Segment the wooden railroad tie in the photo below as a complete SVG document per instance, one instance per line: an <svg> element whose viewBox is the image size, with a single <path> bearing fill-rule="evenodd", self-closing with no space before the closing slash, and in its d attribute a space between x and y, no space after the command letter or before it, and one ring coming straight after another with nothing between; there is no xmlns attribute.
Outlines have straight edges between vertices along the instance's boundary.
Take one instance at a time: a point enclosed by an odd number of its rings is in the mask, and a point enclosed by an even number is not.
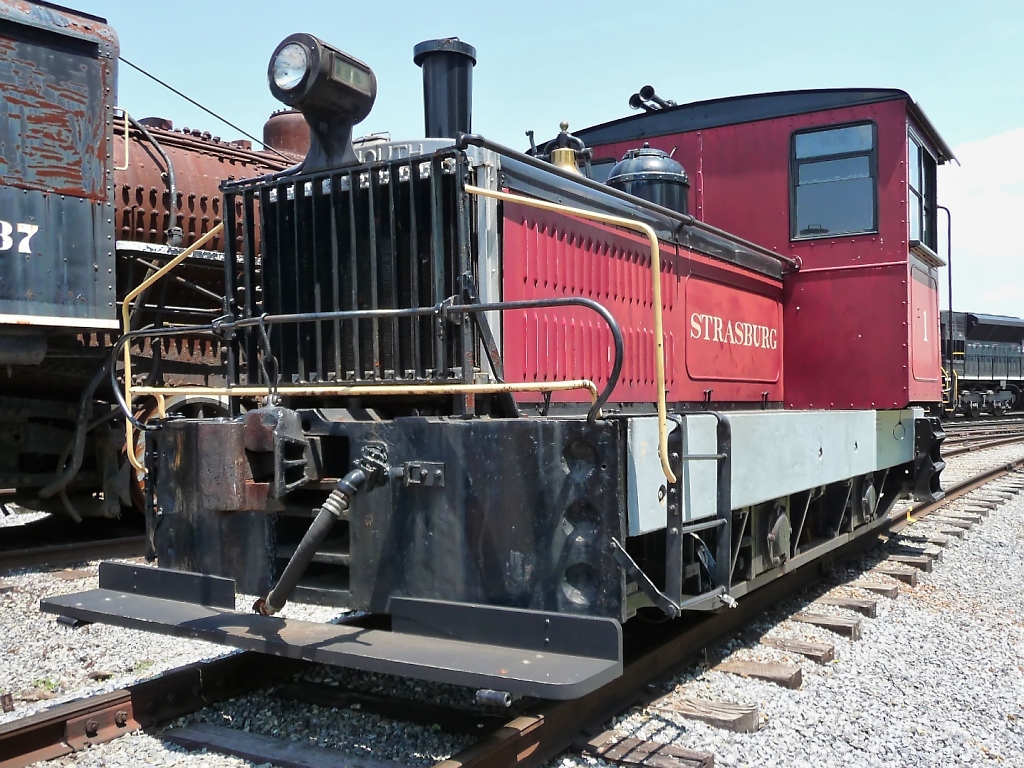
<svg viewBox="0 0 1024 768"><path fill-rule="evenodd" d="M900 566L880 564L873 569L876 573L889 576L905 583L912 587L917 586L918 580L918 571Z"/></svg>
<svg viewBox="0 0 1024 768"><path fill-rule="evenodd" d="M908 544L898 544L890 549L891 554L899 556L920 556L927 557L936 562L941 562L943 557L941 548L934 546L918 547Z"/></svg>
<svg viewBox="0 0 1024 768"><path fill-rule="evenodd" d="M869 600L856 598L827 596L823 596L814 601L817 604L845 608L859 613L869 618L876 618L877 612L877 602L873 600Z"/></svg>
<svg viewBox="0 0 1024 768"><path fill-rule="evenodd" d="M938 524L950 526L961 529L964 531L968 531L973 529L974 523L968 520L943 516L942 517L934 516L929 519L931 519Z"/></svg>
<svg viewBox="0 0 1024 768"><path fill-rule="evenodd" d="M941 513L942 517L955 520L959 520L971 522L977 524L983 522L985 516L981 514L956 510L948 510Z"/></svg>
<svg viewBox="0 0 1024 768"><path fill-rule="evenodd" d="M58 580L70 581L83 579L97 576L97 572L83 569L66 569L59 571L53 572L49 575Z"/></svg>
<svg viewBox="0 0 1024 768"><path fill-rule="evenodd" d="M964 505L959 511L963 513L981 515L983 518L989 516L991 512L999 507L1000 503L988 503L984 501L974 501Z"/></svg>
<svg viewBox="0 0 1024 768"><path fill-rule="evenodd" d="M894 537L893 542L898 545L907 545L911 546L919 544L941 547L947 547L950 542L948 536L942 535L923 535L901 534L897 537Z"/></svg>
<svg viewBox="0 0 1024 768"><path fill-rule="evenodd" d="M648 708L662 711L671 712L718 727L738 733L753 733L759 729L759 713L757 705L749 705L689 698L656 702Z"/></svg>
<svg viewBox="0 0 1024 768"><path fill-rule="evenodd" d="M852 641L860 640L862 633L861 625L863 621L858 618L801 612L789 617L794 621L818 626L848 637Z"/></svg>
<svg viewBox="0 0 1024 768"><path fill-rule="evenodd" d="M613 731L606 731L590 739L577 741L574 745L575 749L616 765L631 766L649 766L653 768L714 768L714 753L694 751L670 744L641 740L636 738L620 736Z"/></svg>
<svg viewBox="0 0 1024 768"><path fill-rule="evenodd" d="M763 637L759 640L764 645L799 654L819 664L827 663L834 660L834 645L830 644L811 642L799 639L786 637Z"/></svg>
<svg viewBox="0 0 1024 768"><path fill-rule="evenodd" d="M802 673L800 667L796 665L781 663L766 663L750 661L733 660L722 662L712 668L716 671L767 681L791 689L799 689L802 683Z"/></svg>
<svg viewBox="0 0 1024 768"><path fill-rule="evenodd" d="M906 555L892 554L887 557L887 561L900 564L911 566L925 572L931 572L933 569L933 562L932 558L922 555Z"/></svg>
<svg viewBox="0 0 1024 768"><path fill-rule="evenodd" d="M848 582L846 586L870 591L891 599L897 598L899 594L899 586L878 582L858 580L859 581Z"/></svg>
<svg viewBox="0 0 1024 768"><path fill-rule="evenodd" d="M950 537L954 537L959 539L963 539L965 535L964 529L960 528L955 528L951 529L939 529L941 535Z"/></svg>

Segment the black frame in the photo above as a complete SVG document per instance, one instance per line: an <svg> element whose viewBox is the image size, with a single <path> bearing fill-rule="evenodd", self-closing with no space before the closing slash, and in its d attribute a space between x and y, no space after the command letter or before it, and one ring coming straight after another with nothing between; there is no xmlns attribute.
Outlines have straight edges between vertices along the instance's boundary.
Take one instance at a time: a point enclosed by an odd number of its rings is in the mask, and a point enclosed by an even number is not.
<svg viewBox="0 0 1024 768"><path fill-rule="evenodd" d="M860 120L846 123L831 124L793 131L790 136L789 151L789 189L790 241L798 241L876 234L878 233L879 186L878 181L878 124L872 120ZM798 173L801 165L824 160L838 160L866 156L868 157L870 177L873 183L872 225L870 229L842 232L830 232L819 234L799 234L797 227L797 203ZM796 156L796 142L798 136L820 132L836 130L865 125L871 126L871 149L867 152L860 151L817 156L798 160Z"/></svg>
<svg viewBox="0 0 1024 768"><path fill-rule="evenodd" d="M937 250L937 229L936 225L937 209L937 160L929 146L908 123L907 138L907 150L908 154L907 169L908 215L907 222L909 240L918 240L933 251ZM924 187L923 192L914 188L911 182L910 154L911 142L919 148L920 165L919 170ZM920 232L915 235L911 230L910 206L916 203L918 207L922 224Z"/></svg>

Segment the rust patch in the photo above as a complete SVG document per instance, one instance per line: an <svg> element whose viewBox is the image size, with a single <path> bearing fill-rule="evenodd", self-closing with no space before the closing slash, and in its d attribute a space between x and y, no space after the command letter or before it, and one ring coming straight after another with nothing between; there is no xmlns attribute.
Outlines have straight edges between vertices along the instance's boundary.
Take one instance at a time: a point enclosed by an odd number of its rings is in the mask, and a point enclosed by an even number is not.
<svg viewBox="0 0 1024 768"><path fill-rule="evenodd" d="M6 119L0 123L0 145L8 149L0 157L0 184L82 197L102 202L106 196L107 118L110 106L113 66L100 52L111 47L113 34L98 35L104 24L32 4L0 1L0 18L20 23L6 24L0 42L0 103ZM28 34L29 27L47 29L66 38L66 44L57 47ZM95 45L82 37L95 37Z"/></svg>
<svg viewBox="0 0 1024 768"><path fill-rule="evenodd" d="M76 718L67 720L64 742L76 752L91 746L112 740L126 733L138 730L141 726L134 718L132 701L128 700L116 703L104 709Z"/></svg>

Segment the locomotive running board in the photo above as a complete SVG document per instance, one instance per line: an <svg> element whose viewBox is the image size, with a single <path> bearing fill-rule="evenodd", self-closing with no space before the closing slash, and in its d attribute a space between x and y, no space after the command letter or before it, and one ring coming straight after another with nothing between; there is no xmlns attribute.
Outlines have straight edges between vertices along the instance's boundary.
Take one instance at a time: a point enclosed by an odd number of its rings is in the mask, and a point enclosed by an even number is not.
<svg viewBox="0 0 1024 768"><path fill-rule="evenodd" d="M543 698L564 700L581 697L622 675L622 627L612 619L399 597L391 600L392 631L341 624L327 624L226 610L225 604L234 605L234 580L149 567L106 562L100 564L100 589L41 600L40 610L74 619L209 641L241 649L339 666Z"/></svg>

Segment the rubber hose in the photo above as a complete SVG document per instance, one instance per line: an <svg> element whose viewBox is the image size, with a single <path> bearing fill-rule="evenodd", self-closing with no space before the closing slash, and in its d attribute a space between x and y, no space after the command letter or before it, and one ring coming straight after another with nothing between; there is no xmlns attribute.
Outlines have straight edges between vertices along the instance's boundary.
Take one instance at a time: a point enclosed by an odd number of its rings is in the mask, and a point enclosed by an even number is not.
<svg viewBox="0 0 1024 768"><path fill-rule="evenodd" d="M289 560L278 582L265 599L256 603L255 610L266 615L272 615L280 611L291 596L299 581L330 532L336 520L342 516L347 508L350 495L339 487L330 494ZM338 485L345 485L354 490L365 480L366 474L360 469L356 469L346 475Z"/></svg>

